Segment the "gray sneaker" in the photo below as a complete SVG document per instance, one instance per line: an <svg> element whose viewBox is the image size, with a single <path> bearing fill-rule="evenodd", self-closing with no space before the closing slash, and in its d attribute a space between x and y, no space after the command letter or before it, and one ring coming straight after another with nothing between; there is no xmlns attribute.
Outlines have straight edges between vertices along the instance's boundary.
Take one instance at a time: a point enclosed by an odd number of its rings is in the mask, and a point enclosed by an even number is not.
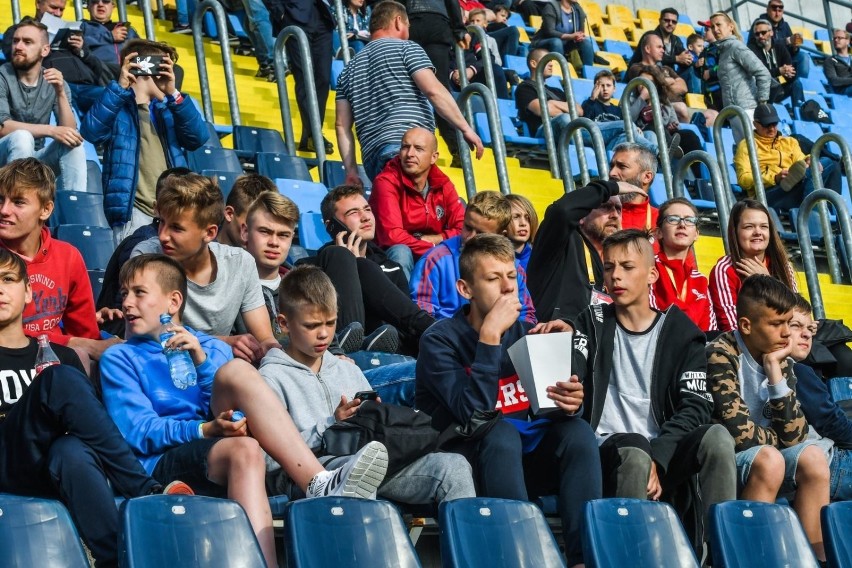
<svg viewBox="0 0 852 568"><path fill-rule="evenodd" d="M808 170L808 167L805 161L801 160L791 166L788 171L788 175L782 179L779 185L783 191L788 192L792 190L797 184L803 180Z"/></svg>
<svg viewBox="0 0 852 568"><path fill-rule="evenodd" d="M364 498L375 498L377 489L384 479L388 463L388 455L385 446L379 442L374 441L367 444L350 458L348 462L341 467L331 471L323 471L318 474L310 481L306 493L307 498L333 496L340 496Z"/></svg>

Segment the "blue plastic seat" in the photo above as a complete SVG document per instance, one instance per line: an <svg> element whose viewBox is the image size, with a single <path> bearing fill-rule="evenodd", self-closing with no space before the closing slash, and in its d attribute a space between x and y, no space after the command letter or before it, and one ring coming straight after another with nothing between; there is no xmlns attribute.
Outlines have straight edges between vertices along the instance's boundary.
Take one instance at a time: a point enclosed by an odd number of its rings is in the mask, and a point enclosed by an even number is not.
<svg viewBox="0 0 852 568"><path fill-rule="evenodd" d="M627 42L619 40L604 39L603 46L604 51L621 55L626 61L630 61L633 54L633 50Z"/></svg>
<svg viewBox="0 0 852 568"><path fill-rule="evenodd" d="M292 568L319 568L353 566L376 567L393 566L397 568L419 567L420 563L416 555L399 512L390 502L340 497L327 497L296 501L288 506L285 524L288 565Z"/></svg>
<svg viewBox="0 0 852 568"><path fill-rule="evenodd" d="M630 566L635 568L698 567L699 565L685 532L674 509L666 503L634 499L611 498L588 501L585 508L586 522L583 541L584 559L589 568L601 567Z"/></svg>
<svg viewBox="0 0 852 568"><path fill-rule="evenodd" d="M790 115L788 109L782 104L778 103L774 103L773 105L778 115L779 119L789 125L792 125L793 119Z"/></svg>
<svg viewBox="0 0 852 568"><path fill-rule="evenodd" d="M205 170L215 170L237 172L242 173L243 169L238 157L235 151L230 149L210 146L204 146L196 150L187 153L189 168L195 172L201 173Z"/></svg>
<svg viewBox="0 0 852 568"><path fill-rule="evenodd" d="M272 129L250 126L235 126L233 134L234 138L234 148L240 158L253 159L256 154L260 152L272 152L286 154L287 150L282 136L280 132Z"/></svg>
<svg viewBox="0 0 852 568"><path fill-rule="evenodd" d="M668 199L664 180L662 175L656 175L649 188L649 195L651 203L656 207L658 207Z"/></svg>
<svg viewBox="0 0 852 568"><path fill-rule="evenodd" d="M215 178L216 181L222 193L223 199L227 200L227 198L232 189L235 182L243 173L214 170L203 170L202 175L209 177Z"/></svg>
<svg viewBox="0 0 852 568"><path fill-rule="evenodd" d="M318 251L322 246L332 240L327 231L323 222L321 213L309 211L310 212L301 213L299 219L298 234L299 244L310 252Z"/></svg>
<svg viewBox="0 0 852 568"><path fill-rule="evenodd" d="M821 511L821 521L823 540L825 546L826 558L829 568L842 568L852 566L852 541L849 537L852 532L852 502L836 502L823 507Z"/></svg>
<svg viewBox="0 0 852 568"><path fill-rule="evenodd" d="M93 297L96 302L100 294L102 289L105 276L105 270L99 269L94 270L88 270L88 274L90 282L92 287Z"/></svg>
<svg viewBox="0 0 852 568"><path fill-rule="evenodd" d="M55 193L55 207L58 224L74 224L109 227L109 224L105 216L103 205L104 198L103 194L62 190Z"/></svg>
<svg viewBox="0 0 852 568"><path fill-rule="evenodd" d="M0 494L0 566L17 567L62 568L88 568L89 564L80 542L80 538L68 512L59 501L5 494Z"/></svg>
<svg viewBox="0 0 852 568"><path fill-rule="evenodd" d="M590 98L594 88L594 82L590 79L572 79L571 83L576 105L577 104L582 104L586 99Z"/></svg>
<svg viewBox="0 0 852 568"><path fill-rule="evenodd" d="M88 270L106 269L109 260L114 250L113 232L111 228L76 224L59 225L56 230L56 238L72 245L79 250Z"/></svg>
<svg viewBox="0 0 852 568"><path fill-rule="evenodd" d="M600 66L596 65L584 65L582 68L582 76L587 79L593 80L597 73L605 70L609 70L609 67Z"/></svg>
<svg viewBox="0 0 852 568"><path fill-rule="evenodd" d="M538 568L564 566L564 559L540 509L532 503L494 498L469 498L442 502L439 507L441 554L444 566L459 568L534 567Z"/></svg>
<svg viewBox="0 0 852 568"><path fill-rule="evenodd" d="M785 505L738 500L719 503L712 506L710 512L710 540L715 566L726 568L743 568L788 566L800 568L818 568L818 564L805 534L793 510Z"/></svg>
<svg viewBox="0 0 852 568"><path fill-rule="evenodd" d="M120 564L127 568L160 568L168 566L201 566L213 568L262 568L266 566L261 550L244 510L238 503L226 499L195 496L154 495L127 500L121 506Z"/></svg>
<svg viewBox="0 0 852 568"><path fill-rule="evenodd" d="M270 152L261 152L257 154L256 162L257 166L257 173L273 179L278 178L282 178L305 181L309 182L313 181L311 177L306 163L303 158L280 153Z"/></svg>
<svg viewBox="0 0 852 568"><path fill-rule="evenodd" d="M792 231L787 231L782 223L781 219L775 208L769 207L769 213L770 219L775 226L777 232L782 240L788 243L798 243L798 237L795 226L792 227Z"/></svg>
<svg viewBox="0 0 852 568"><path fill-rule="evenodd" d="M92 193L103 194L102 177L102 171L99 163L91 160L87 160L87 186L86 191Z"/></svg>
<svg viewBox="0 0 852 568"><path fill-rule="evenodd" d="M221 148L222 146L218 131L215 125L208 121L204 121L208 132L208 138L204 145L208 146ZM201 110L199 107L199 113Z"/></svg>
<svg viewBox="0 0 852 568"><path fill-rule="evenodd" d="M520 78L524 79L529 78L529 69L526 63L526 58L512 55L506 55L503 59L503 68L515 71Z"/></svg>
<svg viewBox="0 0 852 568"><path fill-rule="evenodd" d="M331 71L330 86L331 90L336 90L337 84L338 79L343 70L345 65L342 60L334 59L331 64Z"/></svg>
<svg viewBox="0 0 852 568"><path fill-rule="evenodd" d="M323 184L328 188L333 188L337 186L345 184L346 174L343 163L340 161L327 160L323 162L322 179ZM365 195L369 195L372 187L372 183L369 179L362 165L357 165L359 175L364 189Z"/></svg>
<svg viewBox="0 0 852 568"><path fill-rule="evenodd" d="M328 192L327 188L322 184L298 180L284 179L275 179L279 192L294 201L299 209L300 213L305 213L309 211L320 212L320 207L322 199Z"/></svg>

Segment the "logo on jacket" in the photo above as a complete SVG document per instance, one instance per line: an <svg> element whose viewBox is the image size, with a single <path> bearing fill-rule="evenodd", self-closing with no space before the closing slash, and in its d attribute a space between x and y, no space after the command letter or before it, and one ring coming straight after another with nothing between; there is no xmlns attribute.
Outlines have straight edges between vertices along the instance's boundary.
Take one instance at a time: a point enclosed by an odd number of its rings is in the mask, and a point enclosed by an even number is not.
<svg viewBox="0 0 852 568"><path fill-rule="evenodd" d="M695 297L696 300L703 300L707 297L696 289L692 289L692 292Z"/></svg>
<svg viewBox="0 0 852 568"><path fill-rule="evenodd" d="M436 207L436 215L437 219L442 219L444 216L445 212L444 208L440 205L439 205L437 206Z"/></svg>
<svg viewBox="0 0 852 568"><path fill-rule="evenodd" d="M580 332L575 330L574 335L574 350L578 351L582 354L585 359L588 359L588 336Z"/></svg>

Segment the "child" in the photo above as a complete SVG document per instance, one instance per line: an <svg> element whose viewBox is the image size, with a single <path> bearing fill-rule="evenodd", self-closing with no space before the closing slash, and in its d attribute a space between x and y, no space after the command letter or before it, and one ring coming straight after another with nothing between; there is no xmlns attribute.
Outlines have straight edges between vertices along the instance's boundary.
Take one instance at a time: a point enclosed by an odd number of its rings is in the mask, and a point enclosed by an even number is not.
<svg viewBox="0 0 852 568"><path fill-rule="evenodd" d="M655 309L666 310L671 305L677 305L702 331L717 330L716 319L709 293L707 277L699 272L692 249L699 235L699 221L697 209L690 201L684 198L674 198L665 202L660 206L655 236L660 249L656 257L656 267L658 278L652 288L652 297Z"/></svg>
<svg viewBox="0 0 852 568"><path fill-rule="evenodd" d="M692 33L687 39L687 49L692 55L693 61L693 65L696 69L699 68L699 60L704 50L704 39L699 33Z"/></svg>
<svg viewBox="0 0 852 568"><path fill-rule="evenodd" d="M383 479L387 456L382 444L368 444L338 471L326 472L303 442L287 412L250 364L232 360L231 350L222 342L180 324L188 282L179 263L163 255L143 255L132 258L122 269L120 277L127 330L125 342L106 351L101 366L104 395L109 413L147 471L165 482L180 474L201 494L234 498L246 511L269 567L277 566L271 516L265 486L264 450L274 457L307 497L335 494L369 497ZM164 348L189 353L197 374L197 384L181 389L173 384ZM160 315L168 313L173 319L166 329L175 334L162 345ZM243 411L244 417L234 421L235 410Z"/></svg>
<svg viewBox="0 0 852 568"><path fill-rule="evenodd" d="M514 245L516 257L521 267L526 271L534 240L538 229L539 222L537 213L532 203L525 197L518 194L510 194L504 197L510 203L512 216L507 235Z"/></svg>
<svg viewBox="0 0 852 568"><path fill-rule="evenodd" d="M357 413L361 400L354 397L357 392L374 390L361 371L351 362L339 359L328 352L327 347L334 334L337 310L336 292L328 276L319 267L303 266L290 271L283 279L281 286L279 323L289 336L289 343L283 350L273 349L262 359L260 374L289 411L304 440L318 456L322 452L323 434L328 427ZM430 453L418 459L386 480L377 493L380 497L411 504L428 503L476 496L469 465L463 457L453 453ZM349 458L327 456L321 459L330 468ZM269 472L281 469L274 460L267 459Z"/></svg>
<svg viewBox="0 0 852 568"><path fill-rule="evenodd" d="M824 450L808 438L808 424L800 406L795 390L796 377L793 370L790 324L797 301L796 295L788 286L764 273L745 278L737 298L738 329L723 334L706 346L709 388L714 402L713 418L727 428L735 443L740 498L773 503L777 498L795 491L793 506L818 559L825 560L820 524L820 509L829 502L829 468Z"/></svg>
<svg viewBox="0 0 852 568"><path fill-rule="evenodd" d="M508 348L526 334L568 330L567 323L557 320L534 326L518 318L521 308L517 291L516 263L511 242L503 235L479 234L467 242L459 260L458 292L469 302L451 318L438 321L424 333L417 363L416 399L418 408L432 416L433 425L441 431L453 424L472 430L472 436L456 440L447 450L463 454L472 465L479 495L527 501L530 496L558 493L558 508L564 532L568 566L582 564L581 529L584 503L601 496L600 466L594 436L587 422L574 417L583 402L583 385L565 379L548 388L548 394L564 415L549 421L529 421L529 404L508 354ZM484 422L487 427L477 429L475 424ZM495 420L501 414L508 419Z"/></svg>
<svg viewBox="0 0 852 568"><path fill-rule="evenodd" d="M456 283L459 277L459 258L465 244L476 235L482 233L505 234L511 222L511 205L498 191L480 191L472 198L465 212L461 235L447 239L435 247L419 260L413 271L410 286L412 298L421 308L437 319L452 317L464 303L464 298L457 290ZM518 281L517 290L523 306L519 316L521 320L532 324L536 323L534 308L526 287L526 275L524 269L518 269L515 274Z"/></svg>
<svg viewBox="0 0 852 568"><path fill-rule="evenodd" d="M485 29L489 33L509 27L507 23L511 13L508 7L498 3L493 9L494 18L492 22L489 23Z"/></svg>
<svg viewBox="0 0 852 568"><path fill-rule="evenodd" d="M711 504L735 498L736 472L731 438L721 426L710 424L712 402L705 386L705 336L676 305L661 313L650 306L648 289L658 277L648 232L631 228L609 235L603 242L604 282L613 304L591 306L579 314L574 325L574 354L572 367L584 387L583 416L595 431L600 448L604 495L642 499L681 501L677 496L698 489L689 487L690 480L697 475L703 509L696 508L684 519L697 538ZM695 538L694 544L699 547L701 539Z"/></svg>
<svg viewBox="0 0 852 568"><path fill-rule="evenodd" d="M236 179L226 200L224 212L224 220L217 236L217 243L238 247L245 247L241 232L246 220L248 207L257 199L262 192L270 191L278 193L277 187L272 180L259 174L248 173L240 176Z"/></svg>

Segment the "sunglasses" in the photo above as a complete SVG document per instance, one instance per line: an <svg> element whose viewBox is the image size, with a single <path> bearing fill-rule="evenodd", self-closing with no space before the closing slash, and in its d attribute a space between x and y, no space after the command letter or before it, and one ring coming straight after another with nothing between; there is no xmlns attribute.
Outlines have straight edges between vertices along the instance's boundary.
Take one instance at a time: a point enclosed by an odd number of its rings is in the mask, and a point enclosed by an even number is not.
<svg viewBox="0 0 852 568"><path fill-rule="evenodd" d="M769 6L769 10L774 11L782 11L784 10L784 6L782 5L771 5L773 6Z"/></svg>
<svg viewBox="0 0 852 568"><path fill-rule="evenodd" d="M757 30L753 33L758 36L762 36L766 35L770 33L770 30Z"/></svg>
<svg viewBox="0 0 852 568"><path fill-rule="evenodd" d="M112 4L112 0L89 0L89 4Z"/></svg>
<svg viewBox="0 0 852 568"><path fill-rule="evenodd" d="M672 24L677 24L678 22L678 20L674 19L662 19L663 23Z"/></svg>
<svg viewBox="0 0 852 568"><path fill-rule="evenodd" d="M682 223L686 226L693 227L697 225L699 221L699 218L695 216L689 216L685 217L674 215L668 215L664 217L664 222L670 225L678 225Z"/></svg>

